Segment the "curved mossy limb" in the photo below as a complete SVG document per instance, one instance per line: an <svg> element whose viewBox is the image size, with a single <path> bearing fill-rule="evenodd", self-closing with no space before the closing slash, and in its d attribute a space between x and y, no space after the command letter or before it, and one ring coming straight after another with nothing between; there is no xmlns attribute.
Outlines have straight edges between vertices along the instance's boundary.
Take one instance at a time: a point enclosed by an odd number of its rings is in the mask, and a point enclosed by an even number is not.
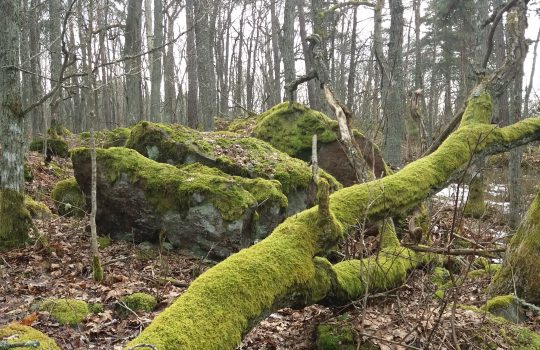
<svg viewBox="0 0 540 350"><path fill-rule="evenodd" d="M86 203L85 198L75 178L73 177L58 182L54 187L51 193L51 196L60 215L65 215L84 216L85 214Z"/></svg>
<svg viewBox="0 0 540 350"><path fill-rule="evenodd" d="M300 160L291 157L259 139L241 136L230 132L216 132L204 133L179 125L166 125L147 122L140 122L132 128L130 137L125 145L152 159L165 163L176 164L193 163L198 162L204 165L217 168L229 174L243 177L254 178L274 179L280 181L284 193L288 194L298 189L307 189L311 178L311 174L308 164ZM331 176L321 170L320 176L326 178L336 190L342 186Z"/></svg>
<svg viewBox="0 0 540 350"><path fill-rule="evenodd" d="M6 188L0 188L0 249L10 248L23 246L29 239L29 233L33 226L31 216L25 204L25 196L22 194L14 190Z"/></svg>
<svg viewBox="0 0 540 350"><path fill-rule="evenodd" d="M540 187L524 218L516 233L512 237L508 245L504 260L490 287L492 295L503 295L515 292L517 296L531 303L540 303L540 259L538 259L540 252Z"/></svg>
<svg viewBox="0 0 540 350"><path fill-rule="evenodd" d="M47 153L51 153L54 156L58 156L64 158L69 156L68 146L67 142L61 139L57 138L51 138L47 140ZM38 139L31 142L29 146L29 151L43 152L43 145L44 139Z"/></svg>
<svg viewBox="0 0 540 350"><path fill-rule="evenodd" d="M242 336L263 316L282 306L290 305L298 291L304 291L313 285L317 286L317 298L321 296L332 279L316 277L330 275L315 266L321 261L313 257L324 255L329 246L336 243L346 231L364 217L371 221L383 219L414 208L430 194L444 187L453 175L468 163L473 155L470 146L481 140L475 150L484 156L506 150L540 138L540 118L531 118L505 128L499 128L484 124L464 125L455 132L432 154L410 164L395 174L367 183L345 188L329 196L329 208L337 230L328 234L318 224L318 208L311 208L289 218L276 228L270 236L259 243L232 256L208 270L195 280L185 293L163 312L134 340L127 347L143 343L153 344L160 349L231 349L238 345ZM358 296L362 291L361 277L374 285L379 282L383 285L391 285L390 281L399 281L407 269L423 262L427 255L418 255L406 249L399 247L382 255L381 260L368 264L360 262L345 262L331 267L341 281L338 285L340 293L334 293L338 300L349 299ZM371 273L381 270L385 272L377 277L359 276L360 267ZM491 114L488 107L474 110L478 113ZM396 271L387 272L378 266L388 268L395 265ZM474 98L468 102L471 109L475 102Z"/></svg>
<svg viewBox="0 0 540 350"><path fill-rule="evenodd" d="M88 305L85 301L72 299L46 299L38 304L38 309L41 311L48 311L56 321L63 325L77 326L90 312Z"/></svg>
<svg viewBox="0 0 540 350"><path fill-rule="evenodd" d="M0 328L0 343L5 342L8 344L18 343L34 341L39 341L39 347L16 347L20 350L60 350L60 348L55 341L43 333L31 327L16 323L11 323Z"/></svg>

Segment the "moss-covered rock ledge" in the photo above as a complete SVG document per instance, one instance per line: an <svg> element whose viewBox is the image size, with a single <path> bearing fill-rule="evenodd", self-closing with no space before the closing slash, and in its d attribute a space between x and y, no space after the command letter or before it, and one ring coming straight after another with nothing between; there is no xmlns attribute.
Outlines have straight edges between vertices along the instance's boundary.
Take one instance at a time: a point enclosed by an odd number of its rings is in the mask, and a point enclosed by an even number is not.
<svg viewBox="0 0 540 350"><path fill-rule="evenodd" d="M311 179L311 172L308 164L298 159L291 157L259 139L248 137L229 132L200 132L178 124L167 125L148 122L140 122L132 128L130 136L126 143L126 147L134 149L151 159L161 162L176 165L197 163L216 168L231 175L252 178L260 178L280 181L283 193L289 198L289 216L305 208L308 204L307 190ZM335 190L342 186L331 176L321 170L320 176L326 178Z"/></svg>
<svg viewBox="0 0 540 350"><path fill-rule="evenodd" d="M332 175L345 186L349 186L358 182L353 168L344 150L344 146L338 140L339 128L337 122L324 114L298 103L283 102L262 113L257 119L252 132L254 136L269 143L276 148L290 155L307 161L311 160L312 137L315 133L318 137L318 163L320 167ZM353 133L365 161L376 177L389 173L388 169L377 146L375 145L360 132L354 128Z"/></svg>
<svg viewBox="0 0 540 350"><path fill-rule="evenodd" d="M429 259L425 255L415 254L400 246L396 239L384 238L383 252L362 261L341 263L334 266L321 257L360 219L377 220L414 208L429 195L445 186L454 175L470 162L475 152L483 156L503 151L540 138L540 118L532 118L504 128L499 128L483 122L491 112L491 101L489 95L479 91L470 100L464 117L468 122L460 126L434 153L410 164L397 173L377 180L339 190L327 198L321 190L320 205L304 211L288 219L276 228L270 236L259 243L232 256L207 271L194 281L186 292L156 318L127 348L143 343L152 344L161 350L178 349L232 349L239 344L243 335L264 316L276 309L303 300L305 304L319 300L342 302L362 296L366 283L376 285L371 290L387 288L398 283L407 270Z"/></svg>
<svg viewBox="0 0 540 350"><path fill-rule="evenodd" d="M259 239L266 237L271 230L284 219L287 207L287 198L282 194L280 182L261 179L246 179L231 176L220 171L196 164L180 169L171 165L155 162L130 148L97 149L97 218L98 232L116 239L157 242L161 239L166 239L179 248L196 255L204 256L211 251L212 258L221 259ZM90 149L79 148L72 151L72 158L76 180L89 202L91 176Z"/></svg>

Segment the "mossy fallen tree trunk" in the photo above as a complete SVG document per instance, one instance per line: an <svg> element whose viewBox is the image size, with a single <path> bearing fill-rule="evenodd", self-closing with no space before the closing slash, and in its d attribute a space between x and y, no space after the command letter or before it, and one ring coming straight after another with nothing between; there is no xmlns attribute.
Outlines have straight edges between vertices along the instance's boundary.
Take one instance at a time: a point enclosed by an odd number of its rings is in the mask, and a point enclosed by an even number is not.
<svg viewBox="0 0 540 350"><path fill-rule="evenodd" d="M360 220L376 221L414 209L425 198L442 188L474 158L504 151L540 138L540 118L532 118L502 129L486 123L491 113L491 99L487 93L478 93L470 100L460 128L449 137L436 152L405 167L396 174L340 190L327 197L325 187L320 188L320 205L289 218L275 229L269 237L257 244L236 254L202 274L179 299L157 317L127 348L144 343L153 345L160 349L231 349L238 345L243 335L261 319L276 309L290 305L305 305L323 300L335 303L343 303L362 296L368 286L370 291L389 288L402 282L408 270L429 260L428 256L415 253L400 246L395 237L387 236L382 239L382 249L377 256L360 261L350 261L332 265L322 257L332 247Z"/></svg>
<svg viewBox="0 0 540 350"><path fill-rule="evenodd" d="M491 293L494 295L502 295L514 293L520 298L524 299L529 302L537 304L540 303L540 262L538 258L540 251L540 187L524 218L519 228L512 238L508 246L505 259L491 286Z"/></svg>

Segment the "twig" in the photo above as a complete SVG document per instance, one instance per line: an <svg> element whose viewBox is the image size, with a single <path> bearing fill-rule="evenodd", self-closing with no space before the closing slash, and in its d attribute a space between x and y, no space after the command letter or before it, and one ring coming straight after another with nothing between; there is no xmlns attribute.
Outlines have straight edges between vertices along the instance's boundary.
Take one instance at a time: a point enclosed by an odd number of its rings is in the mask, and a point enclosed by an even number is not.
<svg viewBox="0 0 540 350"><path fill-rule="evenodd" d="M485 249L465 248L459 248L455 249L441 248L429 247L413 245L405 245L405 247L417 252L423 252L439 254L446 255L458 256L465 255L475 255L487 257L493 257L493 253L501 253L506 251L506 247Z"/></svg>
<svg viewBox="0 0 540 350"><path fill-rule="evenodd" d="M422 350L422 349L411 345L405 344L398 342L393 341L378 337L378 336L368 334L366 333L361 332L357 333L361 336L362 336L374 339L391 344L405 347L411 349L418 350Z"/></svg>
<svg viewBox="0 0 540 350"><path fill-rule="evenodd" d="M9 343L5 341L0 341L0 348L1 350L8 349L17 348L28 347L32 347L36 348L40 347L40 345L39 341L29 341L13 343Z"/></svg>

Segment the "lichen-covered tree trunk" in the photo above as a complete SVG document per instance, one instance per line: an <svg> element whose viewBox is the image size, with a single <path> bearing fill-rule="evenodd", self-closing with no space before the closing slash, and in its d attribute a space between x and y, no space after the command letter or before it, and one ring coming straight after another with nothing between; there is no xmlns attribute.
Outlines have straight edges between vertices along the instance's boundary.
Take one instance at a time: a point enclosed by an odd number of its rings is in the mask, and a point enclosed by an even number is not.
<svg viewBox="0 0 540 350"><path fill-rule="evenodd" d="M0 2L0 59L0 207L0 248L20 245L26 241L31 224L30 216L24 205L24 172L23 168L24 160L24 128L19 78L17 67L19 63L19 1L8 0Z"/></svg>
<svg viewBox="0 0 540 350"><path fill-rule="evenodd" d="M127 348L140 344L151 344L161 350L174 349L231 349L238 345L243 335L260 320L274 310L289 305L301 306L320 301L343 303L363 295L367 288L371 291L386 289L402 282L408 269L429 260L429 256L416 254L400 246L395 237L387 233L382 240L382 251L377 255L363 260L349 261L333 265L322 257L332 247L361 219L374 221L406 212L416 207L421 201L447 184L453 176L476 157L500 152L540 138L540 118L531 118L503 129L487 124L492 109L489 95L477 91L470 100L461 125L435 152L406 166L396 174L340 190L328 196L326 182L319 182L319 205L289 218L274 230L270 236L259 243L232 256L207 271L194 281L186 292L152 322ZM475 156L468 147L479 140Z"/></svg>
<svg viewBox="0 0 540 350"><path fill-rule="evenodd" d="M507 249L505 259L491 286L491 294L496 295L503 295L515 293L518 297L533 303L540 303L540 261L538 257L540 253L540 190L539 190L518 230L512 238Z"/></svg>

